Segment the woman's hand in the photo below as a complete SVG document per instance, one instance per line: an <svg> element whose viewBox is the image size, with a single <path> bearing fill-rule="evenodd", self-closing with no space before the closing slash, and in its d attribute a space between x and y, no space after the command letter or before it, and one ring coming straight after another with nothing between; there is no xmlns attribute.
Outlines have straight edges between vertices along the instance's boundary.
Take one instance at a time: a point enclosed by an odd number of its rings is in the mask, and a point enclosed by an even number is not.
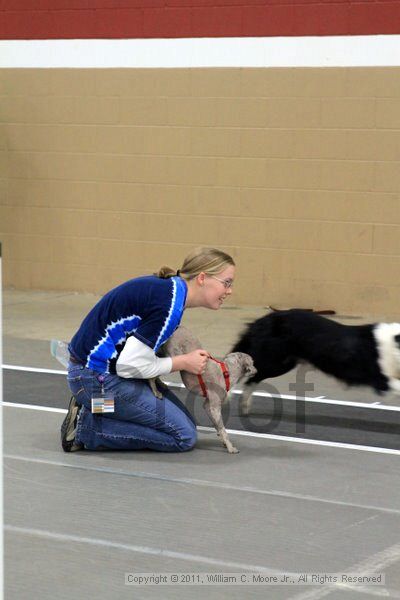
<svg viewBox="0 0 400 600"><path fill-rule="evenodd" d="M171 372L176 371L186 371L196 375L203 374L205 370L209 357L209 353L202 349L197 349L187 354L181 355L176 356L172 358L173 367Z"/></svg>
<svg viewBox="0 0 400 600"><path fill-rule="evenodd" d="M185 355L186 359L187 365L185 370L196 375L204 373L209 357L209 353L202 349L198 349L192 352Z"/></svg>

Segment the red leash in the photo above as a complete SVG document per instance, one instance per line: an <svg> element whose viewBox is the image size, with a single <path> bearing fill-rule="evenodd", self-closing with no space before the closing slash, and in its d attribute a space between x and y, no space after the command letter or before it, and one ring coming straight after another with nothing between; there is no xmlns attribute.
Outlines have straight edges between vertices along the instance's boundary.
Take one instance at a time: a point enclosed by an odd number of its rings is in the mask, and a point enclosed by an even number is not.
<svg viewBox="0 0 400 600"><path fill-rule="evenodd" d="M228 393L230 389L230 379L229 372L227 368L225 363L216 359L210 355L209 358L220 365L224 378L226 390ZM203 396L208 399L207 389L204 382L202 375L197 375L202 391Z"/></svg>

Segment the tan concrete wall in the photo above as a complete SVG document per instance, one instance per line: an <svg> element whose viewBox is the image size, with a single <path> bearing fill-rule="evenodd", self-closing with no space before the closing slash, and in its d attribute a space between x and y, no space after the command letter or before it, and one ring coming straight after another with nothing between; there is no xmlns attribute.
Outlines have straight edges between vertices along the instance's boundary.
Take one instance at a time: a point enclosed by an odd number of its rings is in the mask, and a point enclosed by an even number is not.
<svg viewBox="0 0 400 600"><path fill-rule="evenodd" d="M231 252L238 264L235 303L333 308L341 312L399 314L400 232L400 69L352 69L313 69L39 70L0 70L0 168L1 178L0 234L3 244L5 285L26 288L104 292L125 279L152 271L165 263L178 268L183 257L197 244L213 245Z"/></svg>

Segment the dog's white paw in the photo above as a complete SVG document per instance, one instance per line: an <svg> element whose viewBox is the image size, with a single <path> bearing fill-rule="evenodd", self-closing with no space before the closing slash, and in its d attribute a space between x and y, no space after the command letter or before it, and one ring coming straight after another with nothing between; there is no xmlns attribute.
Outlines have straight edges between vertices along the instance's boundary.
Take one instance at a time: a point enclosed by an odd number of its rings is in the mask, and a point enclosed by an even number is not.
<svg viewBox="0 0 400 600"><path fill-rule="evenodd" d="M239 453L239 450L231 443L229 439L225 440L224 439L223 444L224 446L230 454L234 454Z"/></svg>
<svg viewBox="0 0 400 600"><path fill-rule="evenodd" d="M234 454L239 453L239 450L231 443L229 439L224 441L223 440L223 445L225 446L227 450L230 454Z"/></svg>

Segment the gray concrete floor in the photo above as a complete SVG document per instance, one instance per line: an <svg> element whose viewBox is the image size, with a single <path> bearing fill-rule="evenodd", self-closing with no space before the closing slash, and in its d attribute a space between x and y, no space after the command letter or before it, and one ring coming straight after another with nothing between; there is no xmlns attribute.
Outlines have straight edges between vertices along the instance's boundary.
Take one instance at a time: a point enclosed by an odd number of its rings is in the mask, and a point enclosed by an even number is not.
<svg viewBox="0 0 400 600"><path fill-rule="evenodd" d="M400 496L399 455L241 435L239 455L230 456L216 443L215 433L201 430L196 448L187 454L164 454L152 452L83 452L64 455L59 444L59 428L64 412L20 408L14 405L4 407L6 599L100 599L250 598L296 599L381 597L400 598ZM97 298L92 295L62 293L6 291L3 296L4 363L59 370L60 366L49 354L49 339L69 339ZM124 573L255 573L272 574L286 573L295 578L302 573L386 573L386 586L345 587L336 585L292 586L125 586ZM265 307L228 307L216 312L194 309L186 312L184 323L198 334L206 349L218 357L227 352L245 323L267 312ZM345 391L330 379L316 374L314 394L363 402L381 400L363 391ZM51 405L51 399L43 397L37 409ZM364 322L375 318L365 317L347 322ZM387 397L384 404L399 402L395 398ZM287 386L288 379L282 379L276 385Z"/></svg>

